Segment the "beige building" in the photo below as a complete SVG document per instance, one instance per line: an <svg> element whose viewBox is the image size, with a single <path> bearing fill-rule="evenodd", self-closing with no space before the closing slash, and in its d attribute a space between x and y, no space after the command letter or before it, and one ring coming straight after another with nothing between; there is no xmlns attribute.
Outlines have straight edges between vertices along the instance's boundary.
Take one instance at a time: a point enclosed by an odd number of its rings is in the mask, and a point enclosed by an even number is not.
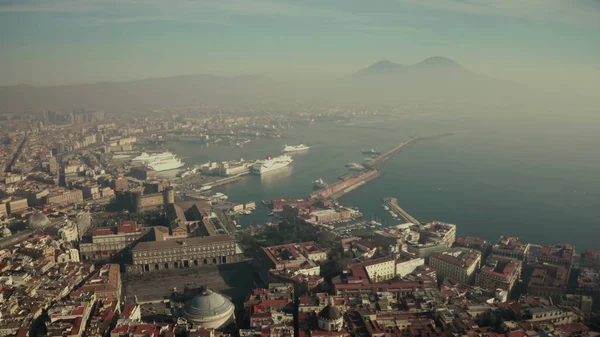
<svg viewBox="0 0 600 337"><path fill-rule="evenodd" d="M215 236L184 238L175 240L156 241L148 242L139 242L132 250L132 264L127 266L127 272L146 272L165 269L196 267L200 266L222 264L240 261L242 258L240 249L238 248L234 237L229 235L217 235Z"/></svg>
<svg viewBox="0 0 600 337"><path fill-rule="evenodd" d="M67 190L51 193L43 198L45 204L66 205L68 204L81 203L83 202L83 195L82 190L75 189L73 190Z"/></svg>
<svg viewBox="0 0 600 337"><path fill-rule="evenodd" d="M515 258L497 255L492 255L476 276L476 285L483 288L490 290L502 289L503 290L510 291L518 280L521 274L522 266L522 262Z"/></svg>
<svg viewBox="0 0 600 337"><path fill-rule="evenodd" d="M81 257L83 261L107 261L120 254L129 246L132 245L143 236L142 230L136 222L132 221L125 221L121 224L114 227L104 227L96 228L92 234L91 242L81 242L80 247Z"/></svg>
<svg viewBox="0 0 600 337"><path fill-rule="evenodd" d="M441 278L450 277L460 282L468 284L473 284L475 280L475 276L480 266L481 260L481 253L476 250L464 248L453 248L440 252L432 253L429 258L429 265L436 269L437 276Z"/></svg>

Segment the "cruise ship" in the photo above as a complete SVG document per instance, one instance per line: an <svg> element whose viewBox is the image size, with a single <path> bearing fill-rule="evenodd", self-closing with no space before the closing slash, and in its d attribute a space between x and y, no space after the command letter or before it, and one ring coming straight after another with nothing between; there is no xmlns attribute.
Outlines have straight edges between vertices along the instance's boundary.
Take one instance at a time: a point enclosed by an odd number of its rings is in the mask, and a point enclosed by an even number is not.
<svg viewBox="0 0 600 337"><path fill-rule="evenodd" d="M283 153L294 152L295 152L307 150L311 147L301 144L297 146L290 146L286 145L282 151Z"/></svg>
<svg viewBox="0 0 600 337"><path fill-rule="evenodd" d="M178 169L186 164L174 156L169 157L152 160L145 163L147 166L157 172Z"/></svg>
<svg viewBox="0 0 600 337"><path fill-rule="evenodd" d="M175 157L175 155L168 151L160 153L152 153L150 154L146 152L141 153L139 156L132 158L133 163L134 162L138 162L145 163L158 160L166 159L170 159Z"/></svg>
<svg viewBox="0 0 600 337"><path fill-rule="evenodd" d="M284 154L280 156L273 158L269 156L267 159L258 161L253 165L251 170L253 173L262 174L271 171L279 169L287 166L291 164L293 160L291 157Z"/></svg>

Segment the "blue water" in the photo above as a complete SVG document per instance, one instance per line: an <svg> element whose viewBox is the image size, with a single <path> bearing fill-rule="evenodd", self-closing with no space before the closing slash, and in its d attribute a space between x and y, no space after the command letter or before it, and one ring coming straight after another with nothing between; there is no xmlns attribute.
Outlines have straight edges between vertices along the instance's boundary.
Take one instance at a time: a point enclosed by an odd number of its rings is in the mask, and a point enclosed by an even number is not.
<svg viewBox="0 0 600 337"><path fill-rule="evenodd" d="M578 250L600 247L596 242L600 232L596 210L600 205L600 136L600 127L595 123L575 123L565 118L560 119L528 117L448 117L432 114L392 118L377 117L368 122L357 120L348 125L320 124L285 130L286 140L258 140L241 149L222 146L201 146L189 143L171 143L167 146L172 148L190 164L244 158L261 158L279 153L285 144L296 145L303 143L312 147L307 152L294 155L295 160L290 167L261 176L249 176L238 182L214 189L227 194L233 202L259 201L265 199L306 197L312 190L312 181L320 177L330 183L348 171L344 164L363 161L362 149L387 150L414 135L424 136L460 130L468 132L448 137L421 141L410 145L382 166L383 176L339 199L342 204L358 206L365 215L389 223L395 222L381 206L382 197L396 197L403 208L421 221L439 220L458 224L458 235L478 236L495 241L501 234L514 235L532 243L547 244L566 242L575 244ZM268 209L260 207L253 215L242 217L242 224L247 225L267 222Z"/></svg>

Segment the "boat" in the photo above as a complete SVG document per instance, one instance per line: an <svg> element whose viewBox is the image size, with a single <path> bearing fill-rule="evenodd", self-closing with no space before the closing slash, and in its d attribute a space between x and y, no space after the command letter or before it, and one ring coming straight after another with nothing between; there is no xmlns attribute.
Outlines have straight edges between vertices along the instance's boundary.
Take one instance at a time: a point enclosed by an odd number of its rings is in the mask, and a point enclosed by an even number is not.
<svg viewBox="0 0 600 337"><path fill-rule="evenodd" d="M362 165L353 162L346 165L350 170L360 171L365 170L365 167Z"/></svg>
<svg viewBox="0 0 600 337"><path fill-rule="evenodd" d="M387 211L389 211L389 207L385 205L382 207Z"/></svg>
<svg viewBox="0 0 600 337"><path fill-rule="evenodd" d="M251 171L252 173L261 174L279 169L287 166L291 164L293 159L285 154L274 158L269 156L264 160L259 160L252 166Z"/></svg>
<svg viewBox="0 0 600 337"><path fill-rule="evenodd" d="M146 166L147 166L157 172L177 169L182 167L186 164L179 159L174 157L169 158L165 158L153 160L146 162Z"/></svg>
<svg viewBox="0 0 600 337"><path fill-rule="evenodd" d="M206 191L212 189L212 186L210 185L202 185L199 190L201 192Z"/></svg>
<svg viewBox="0 0 600 337"><path fill-rule="evenodd" d="M210 201L215 202L220 201L224 201L228 199L228 196L220 192L217 193L209 197Z"/></svg>
<svg viewBox="0 0 600 337"><path fill-rule="evenodd" d="M379 151L377 151L373 149L368 149L370 150L362 150L362 153L365 154L378 155L382 153Z"/></svg>
<svg viewBox="0 0 600 337"><path fill-rule="evenodd" d="M286 145L283 150L282 152L284 153L291 152L295 152L307 150L311 147L301 144L297 146L290 146Z"/></svg>
<svg viewBox="0 0 600 337"><path fill-rule="evenodd" d="M150 154L146 152L142 152L139 156L132 158L132 162L148 163L149 162L158 160L174 158L175 156L174 154L168 151L164 151L166 152L156 153L152 153Z"/></svg>
<svg viewBox="0 0 600 337"><path fill-rule="evenodd" d="M318 189L324 188L328 186L328 184L324 182L322 178L319 178L313 182L313 186Z"/></svg>

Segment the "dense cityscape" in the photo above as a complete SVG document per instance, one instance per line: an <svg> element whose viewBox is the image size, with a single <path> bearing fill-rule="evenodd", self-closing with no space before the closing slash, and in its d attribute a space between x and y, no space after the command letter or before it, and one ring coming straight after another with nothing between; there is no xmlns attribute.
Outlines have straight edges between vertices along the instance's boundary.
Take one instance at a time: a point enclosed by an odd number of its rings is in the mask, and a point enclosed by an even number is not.
<svg viewBox="0 0 600 337"><path fill-rule="evenodd" d="M311 144L284 144L280 154L265 158L232 158L191 165L168 148L167 142L242 148L255 141L286 142L286 130L318 124L347 122L351 118L371 118L382 111L336 107L285 114L268 111L224 111L214 107L194 109L163 109L142 115L122 115L89 110L0 115L0 232L0 336L110 337L233 336L282 337L286 336L419 337L452 336L510 337L593 337L600 328L600 249L579 251L566 241L548 245L523 241L509 232L491 242L482 238L456 235L460 225L437 219L418 220L391 195L381 200L381 206L394 220L390 223L364 216L360 208L338 202L341 196L356 192L385 172L385 162L416 142L460 134L460 129L425 137L411 135L399 144L383 144L377 149L357 149L366 157L363 163L349 163L347 172L335 182L314 181L314 191L303 198L286 194L272 200L249 200L239 204L212 188L241 182L244 176L268 175L294 165L297 153L311 151ZM242 217L265 207L270 215L261 223L241 225Z"/></svg>

